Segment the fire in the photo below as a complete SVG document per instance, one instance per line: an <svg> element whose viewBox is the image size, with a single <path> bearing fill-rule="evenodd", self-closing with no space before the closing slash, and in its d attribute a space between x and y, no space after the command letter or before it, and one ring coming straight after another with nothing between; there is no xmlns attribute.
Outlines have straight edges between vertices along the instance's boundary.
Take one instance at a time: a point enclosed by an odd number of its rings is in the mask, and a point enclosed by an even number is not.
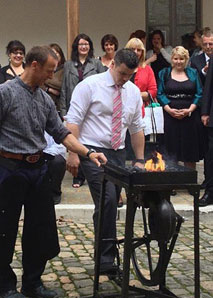
<svg viewBox="0 0 213 298"><path fill-rule="evenodd" d="M148 171L156 172L161 171L165 171L165 162L162 158L162 155L160 153L156 152L154 152L152 159L147 160L145 164L145 169Z"/></svg>

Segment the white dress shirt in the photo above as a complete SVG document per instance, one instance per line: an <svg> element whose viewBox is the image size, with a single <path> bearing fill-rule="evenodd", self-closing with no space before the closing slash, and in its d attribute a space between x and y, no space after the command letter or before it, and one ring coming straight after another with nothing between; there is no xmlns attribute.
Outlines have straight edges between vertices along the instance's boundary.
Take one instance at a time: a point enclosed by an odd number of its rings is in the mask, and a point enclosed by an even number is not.
<svg viewBox="0 0 213 298"><path fill-rule="evenodd" d="M205 56L206 64L210 63L209 62L210 58L205 52ZM202 70L201 70L203 75L206 76L207 74L207 70L205 73L204 68L206 67L202 68Z"/></svg>
<svg viewBox="0 0 213 298"><path fill-rule="evenodd" d="M45 130L45 136L44 134L47 144L46 149L45 147L44 152L53 156L60 155L66 159L66 149L64 145L62 144L57 144L54 140L52 136L50 136Z"/></svg>
<svg viewBox="0 0 213 298"><path fill-rule="evenodd" d="M77 85L72 95L70 108L65 118L68 123L79 125L80 132L79 141L84 144L108 149L112 149L111 142L112 130L111 126L113 109L113 99L115 92L115 83L109 70L103 73L90 76ZM121 89L122 105L122 126L121 137L122 141L119 149L123 149L125 146L125 138L127 127L131 135L142 130L145 126L141 112L142 104L142 100L139 89L132 82L128 81L123 86Z"/></svg>

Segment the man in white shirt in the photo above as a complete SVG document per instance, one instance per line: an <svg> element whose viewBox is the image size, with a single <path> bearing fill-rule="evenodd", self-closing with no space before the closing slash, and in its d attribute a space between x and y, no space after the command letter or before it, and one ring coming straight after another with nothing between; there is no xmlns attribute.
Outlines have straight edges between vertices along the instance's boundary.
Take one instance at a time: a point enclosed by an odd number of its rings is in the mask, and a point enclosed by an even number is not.
<svg viewBox="0 0 213 298"><path fill-rule="evenodd" d="M132 50L127 49L123 49L117 52L109 70L107 72L91 76L87 78L77 85L72 96L70 108L66 117L67 123L67 128L84 144L92 150L100 151L105 154L109 162L119 166L125 166L125 138L127 129L129 129L133 149L136 157L135 165L143 169L144 157L144 134L143 132L144 124L141 113L142 101L139 89L129 80L132 75L138 66L138 59L136 55ZM103 230L103 238L116 238L116 222L117 202L119 197L120 189L110 182L107 181L105 197L105 206ZM89 185L91 194L95 205L94 220L95 231L97 231L97 225L101 184L101 175L104 169L93 166L88 159L80 157L82 168ZM112 137L113 101L115 97L116 86L120 88L122 105L121 123L121 138L119 147L115 150L113 146ZM101 273L110 273L117 268L113 265L116 251L115 244L109 243L104 243L101 252ZM69 171L77 173L79 162L79 156L74 153L70 153L67 163L67 167Z"/></svg>

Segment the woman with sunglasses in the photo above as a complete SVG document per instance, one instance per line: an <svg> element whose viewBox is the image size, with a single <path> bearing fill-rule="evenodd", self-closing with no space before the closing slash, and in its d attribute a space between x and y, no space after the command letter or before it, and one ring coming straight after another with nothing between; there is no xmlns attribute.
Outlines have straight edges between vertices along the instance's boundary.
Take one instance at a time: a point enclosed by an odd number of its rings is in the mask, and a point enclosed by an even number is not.
<svg viewBox="0 0 213 298"><path fill-rule="evenodd" d="M17 76L19 76L23 73L24 69L25 46L19 41L17 40L13 40L9 42L6 48L6 53L8 56L9 60L9 64L3 67L0 71L2 75L2 79L1 83L3 83L16 77Z"/></svg>

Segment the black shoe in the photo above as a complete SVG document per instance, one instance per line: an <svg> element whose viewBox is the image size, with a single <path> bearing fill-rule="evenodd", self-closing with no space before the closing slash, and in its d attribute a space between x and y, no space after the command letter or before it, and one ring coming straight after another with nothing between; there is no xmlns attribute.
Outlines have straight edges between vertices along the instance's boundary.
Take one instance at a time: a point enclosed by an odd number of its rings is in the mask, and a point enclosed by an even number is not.
<svg viewBox="0 0 213 298"><path fill-rule="evenodd" d="M45 286L41 285L41 286L34 288L26 290L23 288L21 289L21 293L26 296L32 298L57 298L59 297L55 291L47 289Z"/></svg>
<svg viewBox="0 0 213 298"><path fill-rule="evenodd" d="M207 185L207 183L205 179L200 186L200 189L205 189Z"/></svg>
<svg viewBox="0 0 213 298"><path fill-rule="evenodd" d="M0 293L0 298L25 298L27 297L23 295L16 290L10 290L6 292L5 292L1 294Z"/></svg>
<svg viewBox="0 0 213 298"><path fill-rule="evenodd" d="M213 204L213 197L211 197L209 193L205 193L199 201L199 206L202 207L203 207Z"/></svg>
<svg viewBox="0 0 213 298"><path fill-rule="evenodd" d="M116 265L112 263L103 263L101 264L100 265L100 275L115 275L121 272L121 271L118 265Z"/></svg>
<svg viewBox="0 0 213 298"><path fill-rule="evenodd" d="M100 275L107 275L110 280L114 280L117 284L121 284L122 279L123 275L123 271L117 265L110 263L103 263L101 264L100 265Z"/></svg>

